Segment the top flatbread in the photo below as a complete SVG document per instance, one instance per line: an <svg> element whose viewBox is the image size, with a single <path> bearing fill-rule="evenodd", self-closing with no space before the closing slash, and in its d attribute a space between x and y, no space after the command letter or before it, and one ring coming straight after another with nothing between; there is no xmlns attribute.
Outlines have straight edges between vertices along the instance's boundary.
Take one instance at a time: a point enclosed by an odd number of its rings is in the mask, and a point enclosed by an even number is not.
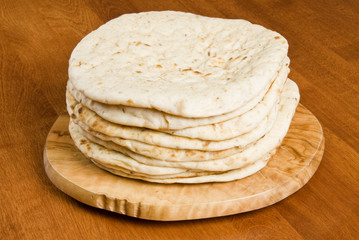
<svg viewBox="0 0 359 240"><path fill-rule="evenodd" d="M188 13L165 11L163 12L148 12L136 14L125 14L107 23L85 37L76 47L71 56L69 64L69 79L75 88L87 97L102 103L154 109L175 115L187 117L208 117L227 113L246 105L254 96L258 96L275 78L276 74L287 54L288 46L287 41L277 33L243 20L234 20L204 17Z"/></svg>
<svg viewBox="0 0 359 240"><path fill-rule="evenodd" d="M263 105L267 106L269 108L274 104L273 93L280 91L283 86L289 71L288 67L290 59L286 58L275 80L262 99L254 98L245 106L241 108L225 114L204 118L187 118L168 114L151 109L131 107L119 105L109 105L94 101L86 97L80 92L74 88L70 81L68 81L67 90L67 101L72 102L74 97L74 99L93 111L103 118L113 123L117 123L122 125L142 127L159 130L177 130L186 128L195 127L222 122L246 113L251 110L258 107L258 105L262 105L257 111L257 116L252 116L250 121L261 120L266 113L259 109L263 109ZM187 129L182 133L186 136L196 138L202 138L192 130ZM172 131L171 133L175 135L181 135L181 132ZM221 134L223 138L229 138Z"/></svg>

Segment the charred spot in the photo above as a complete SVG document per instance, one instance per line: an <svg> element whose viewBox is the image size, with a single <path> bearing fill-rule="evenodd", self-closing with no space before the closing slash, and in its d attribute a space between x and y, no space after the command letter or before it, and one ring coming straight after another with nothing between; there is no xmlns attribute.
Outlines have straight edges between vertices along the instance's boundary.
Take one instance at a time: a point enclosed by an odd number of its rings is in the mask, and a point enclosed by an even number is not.
<svg viewBox="0 0 359 240"><path fill-rule="evenodd" d="M77 118L75 114L73 113L72 112L71 117L72 119L76 119Z"/></svg>
<svg viewBox="0 0 359 240"><path fill-rule="evenodd" d="M86 140L85 139L81 139L80 142L80 144L85 144L86 142Z"/></svg>
<svg viewBox="0 0 359 240"><path fill-rule="evenodd" d="M83 108L81 106L78 110L78 113L81 114L83 110Z"/></svg>

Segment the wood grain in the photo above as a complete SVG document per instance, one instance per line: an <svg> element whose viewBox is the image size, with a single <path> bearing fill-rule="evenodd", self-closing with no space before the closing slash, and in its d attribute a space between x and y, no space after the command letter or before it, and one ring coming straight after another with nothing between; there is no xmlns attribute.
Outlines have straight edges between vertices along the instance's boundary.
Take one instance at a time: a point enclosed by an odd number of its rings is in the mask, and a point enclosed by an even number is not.
<svg viewBox="0 0 359 240"><path fill-rule="evenodd" d="M359 239L359 153L358 149L359 123L359 47L359 3L355 0L341 1L337 0L321 1L287 1L283 0L269 1L256 0L244 1L165 0L153 1L127 0L106 0L98 1L76 0L57 1L51 0L27 0L9 1L3 0L0 5L0 174L0 239L216 239ZM73 48L85 35L107 21L124 13L166 9L186 11L217 17L242 18L263 25L279 32L288 39L290 47L289 51L291 73L290 77L298 83L301 94L301 103L311 110L323 125L326 146L322 162L316 173L304 187L293 195L270 207L248 213L212 219L180 222L155 222L132 218L90 207L68 197L55 187L47 177L43 165L43 150L47 134L60 113L65 112L65 90L69 57Z"/></svg>
<svg viewBox="0 0 359 240"><path fill-rule="evenodd" d="M316 117L300 104L292 121L291 126L283 142L265 168L247 178L224 183L186 184L158 184L119 177L105 171L97 167L78 150L72 140L68 130L69 118L65 112L57 120L51 129L47 139L44 154L44 163L47 174L51 180L57 187L70 196L82 202L92 206L130 216L146 219L167 221L197 219L222 216L245 212L265 207L273 204L292 194L304 186L316 171L322 158L324 147L324 141L322 128Z"/></svg>

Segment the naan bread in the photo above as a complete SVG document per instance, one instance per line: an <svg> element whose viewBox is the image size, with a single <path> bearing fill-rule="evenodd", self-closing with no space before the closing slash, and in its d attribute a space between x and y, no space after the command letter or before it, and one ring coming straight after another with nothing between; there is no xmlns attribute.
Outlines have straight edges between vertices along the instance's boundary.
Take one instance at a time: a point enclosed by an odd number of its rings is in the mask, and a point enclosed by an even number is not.
<svg viewBox="0 0 359 240"><path fill-rule="evenodd" d="M161 12L148 12L136 14L126 14L110 21L88 35L78 44L72 53L69 63L69 80L78 91L88 98L101 103L153 109L163 112L184 117L209 117L228 113L247 105L255 97L262 98L265 93L264 89L274 81L283 61L286 57L288 49L287 41L279 34L258 25L252 24L244 20L225 19L205 17L187 13L168 11Z"/></svg>

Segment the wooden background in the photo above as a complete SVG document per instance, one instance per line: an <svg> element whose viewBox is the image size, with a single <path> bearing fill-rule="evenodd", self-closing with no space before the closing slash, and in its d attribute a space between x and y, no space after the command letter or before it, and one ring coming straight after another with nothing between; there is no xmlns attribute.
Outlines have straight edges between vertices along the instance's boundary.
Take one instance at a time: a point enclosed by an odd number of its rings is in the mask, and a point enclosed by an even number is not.
<svg viewBox="0 0 359 240"><path fill-rule="evenodd" d="M359 1L288 1L284 0L228 1L181 0L143 1L138 0L122 1L93 1L79 0L61 1L23 0L19 1L1 0L0 5L0 192L0 239L222 239L359 239L359 94ZM242 18L280 32L290 43L291 70L290 77L298 83L301 93L301 102L315 114L323 125L326 139L326 146L323 160L317 172L305 187L293 195L273 206L256 211L238 215L211 219L180 222L156 222L136 219L93 208L78 202L65 195L50 182L45 173L42 158L45 139L51 126L61 112L65 111L65 87L69 57L73 48L85 35L107 21L124 13L168 9L186 11L215 17Z"/></svg>

